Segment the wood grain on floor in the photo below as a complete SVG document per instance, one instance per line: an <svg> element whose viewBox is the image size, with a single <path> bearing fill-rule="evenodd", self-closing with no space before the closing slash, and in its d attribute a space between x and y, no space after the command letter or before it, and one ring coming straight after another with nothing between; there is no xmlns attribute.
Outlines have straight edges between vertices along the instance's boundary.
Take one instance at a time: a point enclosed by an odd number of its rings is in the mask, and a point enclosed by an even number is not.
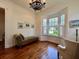
<svg viewBox="0 0 79 59"><path fill-rule="evenodd" d="M19 49L15 48L6 49L4 50L0 50L0 59L58 59L57 52L56 45L53 44L48 42L37 42L33 43L24 47Z"/></svg>

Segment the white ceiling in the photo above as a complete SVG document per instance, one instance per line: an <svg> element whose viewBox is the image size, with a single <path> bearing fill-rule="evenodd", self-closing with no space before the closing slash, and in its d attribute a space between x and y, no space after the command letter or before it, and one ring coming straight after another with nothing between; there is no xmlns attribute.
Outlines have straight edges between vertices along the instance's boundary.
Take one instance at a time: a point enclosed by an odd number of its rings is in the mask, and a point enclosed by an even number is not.
<svg viewBox="0 0 79 59"><path fill-rule="evenodd" d="M52 7L59 4L64 3L64 0L46 0L46 5L44 9L48 8L52 6ZM29 0L10 0L13 2L25 8L31 9L29 5Z"/></svg>

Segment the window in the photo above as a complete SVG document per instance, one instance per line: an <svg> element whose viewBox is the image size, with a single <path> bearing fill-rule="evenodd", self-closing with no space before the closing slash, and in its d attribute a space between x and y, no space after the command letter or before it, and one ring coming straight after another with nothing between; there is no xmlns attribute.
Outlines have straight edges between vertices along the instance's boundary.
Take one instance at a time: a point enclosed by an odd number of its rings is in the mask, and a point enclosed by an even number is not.
<svg viewBox="0 0 79 59"><path fill-rule="evenodd" d="M44 26L42 28L44 29L42 31L45 36L47 33L47 19L43 19L42 25Z"/></svg>
<svg viewBox="0 0 79 59"><path fill-rule="evenodd" d="M54 18L49 19L49 23L47 24L49 24L48 35L56 36L60 35L58 33L57 25L58 27L58 17Z"/></svg>
<svg viewBox="0 0 79 59"><path fill-rule="evenodd" d="M58 25L58 17L54 18L49 19L49 26L54 26Z"/></svg>
<svg viewBox="0 0 79 59"><path fill-rule="evenodd" d="M61 14L60 23L60 36L63 36L64 31L65 19L65 14L63 14L62 16Z"/></svg>
<svg viewBox="0 0 79 59"><path fill-rule="evenodd" d="M43 26L47 26L47 19L43 19Z"/></svg>
<svg viewBox="0 0 79 59"><path fill-rule="evenodd" d="M63 34L64 27L65 23L65 14L63 14L57 17L55 17L48 19L43 19L43 21L42 24L43 22L42 29L43 35L58 36L62 36Z"/></svg>
<svg viewBox="0 0 79 59"><path fill-rule="evenodd" d="M50 27L49 30L49 35L56 36L60 35L59 34L58 29L55 27Z"/></svg>
<svg viewBox="0 0 79 59"><path fill-rule="evenodd" d="M60 25L64 25L65 23L64 24L65 20L65 15L63 15L65 14L61 15L61 21Z"/></svg>

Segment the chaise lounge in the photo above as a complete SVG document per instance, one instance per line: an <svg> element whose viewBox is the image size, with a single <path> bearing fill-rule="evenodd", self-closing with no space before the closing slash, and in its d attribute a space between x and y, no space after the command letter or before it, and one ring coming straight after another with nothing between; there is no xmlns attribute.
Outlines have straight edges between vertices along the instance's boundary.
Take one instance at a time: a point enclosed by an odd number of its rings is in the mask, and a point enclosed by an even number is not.
<svg viewBox="0 0 79 59"><path fill-rule="evenodd" d="M34 36L25 37L21 34L17 34L19 35L15 34L14 36L16 44L17 47L21 47L28 44L38 41L39 38Z"/></svg>

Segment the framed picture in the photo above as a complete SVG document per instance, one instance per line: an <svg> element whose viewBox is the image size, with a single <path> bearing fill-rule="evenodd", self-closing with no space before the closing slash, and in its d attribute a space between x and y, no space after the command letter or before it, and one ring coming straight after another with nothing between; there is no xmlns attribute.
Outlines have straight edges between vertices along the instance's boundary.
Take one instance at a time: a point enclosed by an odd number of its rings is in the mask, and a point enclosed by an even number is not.
<svg viewBox="0 0 79 59"><path fill-rule="evenodd" d="M79 28L79 20L73 20L69 22L70 28Z"/></svg>
<svg viewBox="0 0 79 59"><path fill-rule="evenodd" d="M23 29L24 27L24 23L18 23L18 29Z"/></svg>
<svg viewBox="0 0 79 59"><path fill-rule="evenodd" d="M31 26L29 24L25 24L26 28L27 27Z"/></svg>

